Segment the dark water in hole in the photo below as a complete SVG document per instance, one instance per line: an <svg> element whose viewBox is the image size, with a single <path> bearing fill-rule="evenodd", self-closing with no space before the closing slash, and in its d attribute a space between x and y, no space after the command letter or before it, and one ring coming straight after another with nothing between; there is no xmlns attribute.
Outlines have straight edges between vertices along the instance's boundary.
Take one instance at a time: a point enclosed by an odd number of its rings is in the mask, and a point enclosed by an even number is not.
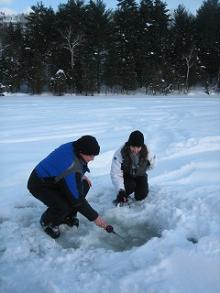
<svg viewBox="0 0 220 293"><path fill-rule="evenodd" d="M131 249L134 247L138 247L144 244L148 241L154 237L161 237L161 232L159 228L145 223L139 224L122 226L118 227L119 226L114 225L115 231L118 235L112 233L108 233L104 231L100 231L100 233L94 235L94 242L91 241L91 239L89 240L91 247L108 249L114 251L126 251ZM80 248L81 244L81 239L85 237L88 231L82 231L78 230L80 231L75 231L62 234L60 238L56 241L65 249L72 248L76 249Z"/></svg>
<svg viewBox="0 0 220 293"><path fill-rule="evenodd" d="M103 247L115 251L124 251L132 249L133 247L137 247L142 245L154 237L160 237L161 235L160 230L155 227L153 227L145 223L141 223L131 227L123 227L119 229L115 228L115 230L120 236L114 234L108 235L102 235L100 238L103 244Z"/></svg>

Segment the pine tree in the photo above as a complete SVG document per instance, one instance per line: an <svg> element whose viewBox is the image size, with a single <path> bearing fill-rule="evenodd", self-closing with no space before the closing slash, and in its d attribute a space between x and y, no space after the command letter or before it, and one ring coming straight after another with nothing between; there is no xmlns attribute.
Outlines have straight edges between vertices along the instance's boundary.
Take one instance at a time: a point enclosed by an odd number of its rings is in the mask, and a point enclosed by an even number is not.
<svg viewBox="0 0 220 293"><path fill-rule="evenodd" d="M13 92L19 91L22 83L23 71L22 61L23 47L23 34L21 26L18 24L14 24L10 23L8 27L5 27L2 42L2 48L3 46L1 57L1 65L3 69L1 73L1 82L9 88Z"/></svg>
<svg viewBox="0 0 220 293"><path fill-rule="evenodd" d="M188 12L183 5L179 5L177 9L174 12L174 19L172 27L172 35L173 39L171 49L172 47L172 61L173 59L172 69L174 70L174 74L176 78L175 82L178 89L183 85L187 92L193 80L192 69L196 67L197 58L197 51L195 41L195 19L193 15Z"/></svg>
<svg viewBox="0 0 220 293"><path fill-rule="evenodd" d="M90 1L87 7L86 19L85 34L85 41L83 45L83 54L84 52L83 65L84 79L87 80L89 75L91 80L92 89L100 93L101 87L103 84L103 70L104 63L106 59L106 51L107 45L109 41L110 23L111 14L109 10L106 10L106 7L102 0L98 0L96 1Z"/></svg>
<svg viewBox="0 0 220 293"><path fill-rule="evenodd" d="M169 41L169 33L168 28L170 21L170 16L169 16L166 3L159 0L155 0L153 3L153 7L152 11L150 24L149 29L150 40L149 44L148 53L149 56L148 61L150 65L150 74L147 78L145 83L149 85L154 92L162 92L167 85L168 81L166 81L168 75L167 73L170 69L170 65L168 55L168 51L170 46Z"/></svg>
<svg viewBox="0 0 220 293"><path fill-rule="evenodd" d="M123 0L125 1L118 0L118 8L114 14L115 30L114 42L116 50L116 67L118 78L118 83L123 91L135 90L137 87L137 68L136 64L137 50L137 41L138 19L138 13L137 4L132 0Z"/></svg>
<svg viewBox="0 0 220 293"><path fill-rule="evenodd" d="M61 96L65 93L66 89L66 79L67 79L65 74L63 70L59 69L56 73L54 77L52 77L50 82L50 86L52 90L55 95Z"/></svg>
<svg viewBox="0 0 220 293"><path fill-rule="evenodd" d="M152 28L154 24L153 15L153 0L142 0L140 3L139 13L140 23L140 28L139 35L138 39L139 41L138 45L140 49L139 56L139 67L140 83L140 87L144 86L147 88L149 85L151 79L152 73L153 62L152 57L151 59L153 53L152 51L152 47L153 37L154 39Z"/></svg>
<svg viewBox="0 0 220 293"><path fill-rule="evenodd" d="M197 22L197 39L199 54L198 54L200 61L201 70L205 71L209 77L203 82L213 85L216 89L220 87L220 0L208 0L203 2L203 4L197 13L196 24Z"/></svg>
<svg viewBox="0 0 220 293"><path fill-rule="evenodd" d="M36 6L32 6L32 11L27 18L27 22L25 34L25 73L27 82L33 93L41 93L43 86L50 82L48 76L53 69L53 65L50 61L52 55L55 35L54 29L55 19L54 11L50 8L46 8L40 1Z"/></svg>

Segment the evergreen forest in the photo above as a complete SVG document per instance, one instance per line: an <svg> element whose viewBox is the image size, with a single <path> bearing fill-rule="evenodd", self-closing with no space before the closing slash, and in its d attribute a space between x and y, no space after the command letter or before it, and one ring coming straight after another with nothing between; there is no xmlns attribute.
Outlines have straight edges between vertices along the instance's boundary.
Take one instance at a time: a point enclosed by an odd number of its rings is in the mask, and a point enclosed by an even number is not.
<svg viewBox="0 0 220 293"><path fill-rule="evenodd" d="M181 4L173 11L169 10L165 1L157 0L117 0L117 7L113 10L107 9L104 1L100 0L87 2L80 0L70 0L64 4L60 4L55 12L51 7L45 7L41 1L32 6L32 12L25 16L25 22L12 22L8 23L0 22L0 82L1 88L6 88L12 92L25 92L33 94L39 94L45 91L58 95L69 93L92 95L96 93L128 93L141 89L148 94L153 95L177 92L187 93L191 88L202 87L208 94L210 90L220 91L220 0L205 0L194 16Z"/></svg>

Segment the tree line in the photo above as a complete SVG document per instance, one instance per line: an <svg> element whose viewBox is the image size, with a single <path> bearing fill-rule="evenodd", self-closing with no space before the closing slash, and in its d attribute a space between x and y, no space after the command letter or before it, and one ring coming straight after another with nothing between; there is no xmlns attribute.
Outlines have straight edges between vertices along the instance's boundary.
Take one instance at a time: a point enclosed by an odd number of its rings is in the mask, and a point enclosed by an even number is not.
<svg viewBox="0 0 220 293"><path fill-rule="evenodd" d="M0 85L9 87L12 92L24 91L35 94L39 94L46 90L61 95L66 92L89 95L95 93L105 92L126 93L141 88L150 94L165 94L175 91L187 92L191 87L202 86L208 94L210 88L220 91L220 0L205 0L194 16L183 5L179 5L173 12L169 11L165 2L158 0L143 0L138 3L134 0L118 0L116 10L108 10L102 0L90 1L86 4L83 0L70 0L65 4L60 4L56 12L50 7L45 7L40 1L32 7L32 12L27 15L25 24L19 23L0 24Z"/></svg>

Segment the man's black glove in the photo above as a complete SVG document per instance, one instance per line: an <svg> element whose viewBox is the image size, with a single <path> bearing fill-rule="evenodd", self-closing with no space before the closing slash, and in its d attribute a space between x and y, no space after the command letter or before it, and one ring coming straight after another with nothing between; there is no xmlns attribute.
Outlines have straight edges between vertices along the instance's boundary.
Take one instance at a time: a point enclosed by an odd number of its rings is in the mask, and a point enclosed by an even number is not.
<svg viewBox="0 0 220 293"><path fill-rule="evenodd" d="M116 200L118 203L123 203L128 201L128 198L126 193L125 190L123 190L121 189L118 194Z"/></svg>

